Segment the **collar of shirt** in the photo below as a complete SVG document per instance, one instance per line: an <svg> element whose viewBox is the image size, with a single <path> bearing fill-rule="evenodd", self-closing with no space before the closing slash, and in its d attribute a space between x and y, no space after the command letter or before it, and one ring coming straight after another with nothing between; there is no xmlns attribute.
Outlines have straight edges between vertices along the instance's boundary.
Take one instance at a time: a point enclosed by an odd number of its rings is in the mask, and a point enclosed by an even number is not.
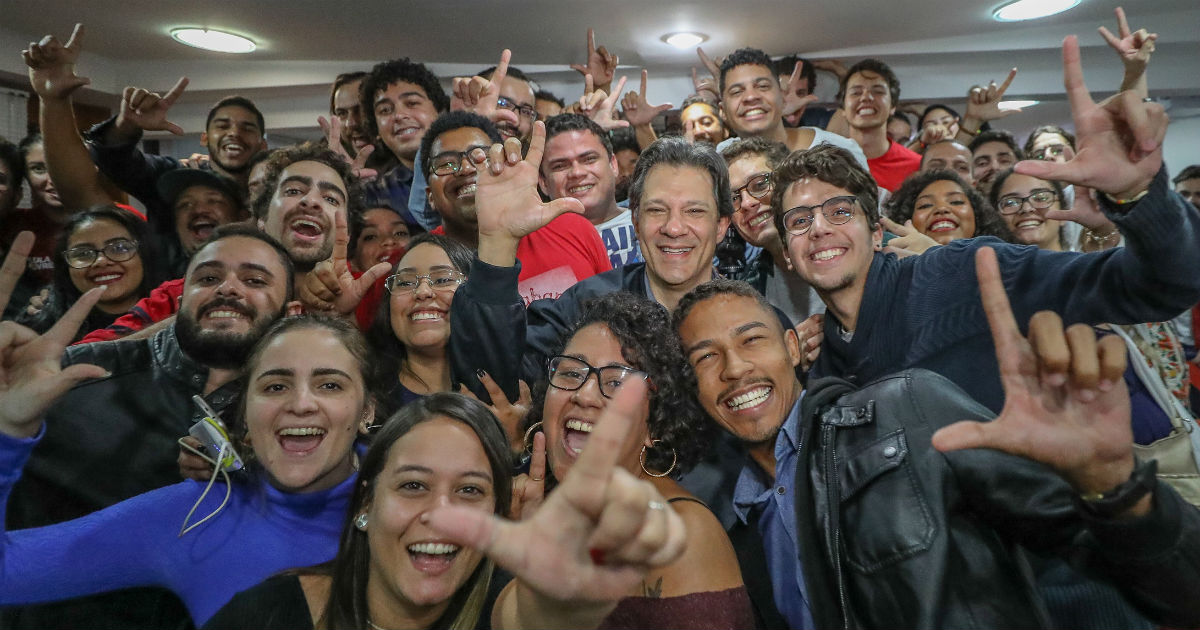
<svg viewBox="0 0 1200 630"><path fill-rule="evenodd" d="M733 498L735 515L743 524L747 523L752 510L765 504L775 491L775 482L789 459L797 455L799 447L799 427L800 405L804 395L803 392L789 412L776 438L774 451L776 462L776 479L768 479L757 463L751 460L746 463L738 477L734 491Z"/></svg>

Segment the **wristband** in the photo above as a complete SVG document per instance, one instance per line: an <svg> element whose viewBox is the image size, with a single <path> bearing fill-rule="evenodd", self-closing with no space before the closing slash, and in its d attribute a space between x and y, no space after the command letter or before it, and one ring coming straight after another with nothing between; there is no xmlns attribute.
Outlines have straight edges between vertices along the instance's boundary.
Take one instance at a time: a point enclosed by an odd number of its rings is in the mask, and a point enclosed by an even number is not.
<svg viewBox="0 0 1200 630"><path fill-rule="evenodd" d="M1077 502L1080 509L1096 517L1111 518L1126 512L1154 489L1156 485L1157 459L1140 462L1135 459L1135 467L1129 479L1112 489L1104 492L1080 494Z"/></svg>
<svg viewBox="0 0 1200 630"><path fill-rule="evenodd" d="M1129 205L1135 203L1145 197L1149 192L1149 188L1128 198L1118 198L1107 193L1103 193L1106 198L1111 202L1118 205Z"/></svg>

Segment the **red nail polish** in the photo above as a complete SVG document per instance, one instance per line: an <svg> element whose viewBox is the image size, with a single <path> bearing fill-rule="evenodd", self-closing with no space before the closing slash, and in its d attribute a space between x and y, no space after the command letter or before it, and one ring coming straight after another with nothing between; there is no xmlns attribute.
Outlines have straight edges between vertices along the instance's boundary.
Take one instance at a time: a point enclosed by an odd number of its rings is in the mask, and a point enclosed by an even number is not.
<svg viewBox="0 0 1200 630"><path fill-rule="evenodd" d="M595 548L589 549L589 554L594 564L602 567L605 563L605 551L601 549Z"/></svg>

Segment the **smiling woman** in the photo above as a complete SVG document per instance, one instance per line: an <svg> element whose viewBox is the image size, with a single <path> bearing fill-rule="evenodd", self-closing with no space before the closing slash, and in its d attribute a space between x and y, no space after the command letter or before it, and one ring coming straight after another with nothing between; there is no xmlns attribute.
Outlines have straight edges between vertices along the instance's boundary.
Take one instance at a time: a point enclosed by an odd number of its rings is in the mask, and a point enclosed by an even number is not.
<svg viewBox="0 0 1200 630"><path fill-rule="evenodd" d="M251 472L230 481L225 492L204 493L202 485L192 480L156 490L76 520L41 528L7 532L0 547L0 604L23 604L57 600L128 587L153 585L167 587L182 598L197 625L203 623L234 594L283 569L326 561L334 556L338 533L354 488L355 440L373 420L371 361L365 339L349 324L335 320L296 316L276 323L253 349L243 375L243 418L233 432L246 437L233 440ZM4 503L37 440L40 422L36 417L19 422L9 419L0 426L0 493ZM196 513L212 515L181 536L183 517L194 504ZM87 549L87 571L79 571L79 549Z"/></svg>

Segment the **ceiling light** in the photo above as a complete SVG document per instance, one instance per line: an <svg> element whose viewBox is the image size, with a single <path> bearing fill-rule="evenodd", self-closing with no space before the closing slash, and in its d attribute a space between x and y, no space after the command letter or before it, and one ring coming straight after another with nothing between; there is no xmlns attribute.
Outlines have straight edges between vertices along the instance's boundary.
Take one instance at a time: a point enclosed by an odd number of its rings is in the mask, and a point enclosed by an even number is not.
<svg viewBox="0 0 1200 630"><path fill-rule="evenodd" d="M1011 100L1007 101L1002 101L997 105L1000 110L1012 110L1025 108L1035 106L1041 102L1037 100Z"/></svg>
<svg viewBox="0 0 1200 630"><path fill-rule="evenodd" d="M707 35L693 32L679 32L665 35L661 38L664 42L677 48L686 50L697 46L708 39Z"/></svg>
<svg viewBox="0 0 1200 630"><path fill-rule="evenodd" d="M230 33L218 30L194 28L178 28L171 31L171 35L175 40L187 45L207 50L231 53L249 53L256 50L256 44L250 39Z"/></svg>
<svg viewBox="0 0 1200 630"><path fill-rule="evenodd" d="M1079 4L1081 0L1018 0L1004 4L993 11L993 18L998 21L1007 22L1028 20L1041 18L1067 11Z"/></svg>

